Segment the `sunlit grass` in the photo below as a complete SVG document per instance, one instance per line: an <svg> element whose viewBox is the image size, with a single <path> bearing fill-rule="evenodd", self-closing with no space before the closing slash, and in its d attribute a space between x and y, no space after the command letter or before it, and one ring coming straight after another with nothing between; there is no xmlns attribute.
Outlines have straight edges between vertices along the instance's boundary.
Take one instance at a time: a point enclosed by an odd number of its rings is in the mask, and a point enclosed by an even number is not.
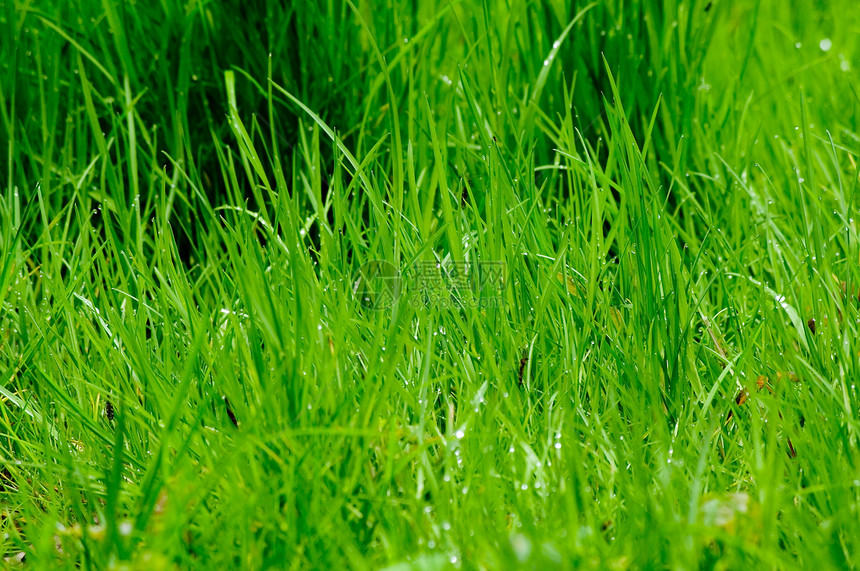
<svg viewBox="0 0 860 571"><path fill-rule="evenodd" d="M860 320L857 87L860 20L852 3L772 0L536 2L238 3L0 0L0 497L3 558L29 568L319 568L323 569L672 568L852 568L858 551Z"/></svg>

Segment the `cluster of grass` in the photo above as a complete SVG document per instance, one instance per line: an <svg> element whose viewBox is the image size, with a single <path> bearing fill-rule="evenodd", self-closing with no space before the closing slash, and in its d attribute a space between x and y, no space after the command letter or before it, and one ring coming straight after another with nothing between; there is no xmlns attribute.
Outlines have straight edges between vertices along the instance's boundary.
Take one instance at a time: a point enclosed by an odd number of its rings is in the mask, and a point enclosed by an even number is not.
<svg viewBox="0 0 860 571"><path fill-rule="evenodd" d="M410 570L524 568L852 568L858 566L860 315L857 69L860 65L860 16L851 0L546 0L207 2L194 1L0 0L0 531L6 564L49 569L297 568ZM372 307L355 291L366 287L390 298ZM419 285L418 269L432 274L433 298ZM472 280L478 268L500 269L491 281ZM395 289L389 275L359 271L383 267L398 271Z"/></svg>

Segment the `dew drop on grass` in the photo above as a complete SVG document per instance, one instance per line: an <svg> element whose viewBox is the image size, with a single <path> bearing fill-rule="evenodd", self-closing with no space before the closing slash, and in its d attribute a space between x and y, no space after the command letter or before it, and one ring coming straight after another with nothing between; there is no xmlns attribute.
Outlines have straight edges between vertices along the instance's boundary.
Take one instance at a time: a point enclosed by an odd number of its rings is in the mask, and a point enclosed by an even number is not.
<svg viewBox="0 0 860 571"><path fill-rule="evenodd" d="M832 48L832 42L829 38L825 38L820 41L819 46L822 51L827 52Z"/></svg>

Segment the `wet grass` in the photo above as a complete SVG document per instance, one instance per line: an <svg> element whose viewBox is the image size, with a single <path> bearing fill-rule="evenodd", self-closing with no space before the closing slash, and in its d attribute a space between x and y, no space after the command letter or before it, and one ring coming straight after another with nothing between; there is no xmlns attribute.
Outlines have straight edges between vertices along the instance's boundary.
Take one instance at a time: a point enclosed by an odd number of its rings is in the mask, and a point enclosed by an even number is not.
<svg viewBox="0 0 860 571"><path fill-rule="evenodd" d="M850 1L774 0L535 2L349 2L235 3L0 0L0 496L3 557L26 568L321 568L325 569L668 568L854 568L858 549L860 320L857 87L860 19Z"/></svg>

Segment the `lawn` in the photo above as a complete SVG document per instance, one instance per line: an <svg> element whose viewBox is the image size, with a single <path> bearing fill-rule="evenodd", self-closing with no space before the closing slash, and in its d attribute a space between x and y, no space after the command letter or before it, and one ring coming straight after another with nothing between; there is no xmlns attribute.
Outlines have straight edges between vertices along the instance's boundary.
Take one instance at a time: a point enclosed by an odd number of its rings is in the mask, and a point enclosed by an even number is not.
<svg viewBox="0 0 860 571"><path fill-rule="evenodd" d="M384 569L390 571L465 569L839 569L860 567L860 244L858 240L860 12L852 0L444 0L208 1L0 0L0 548L5 566L29 569Z"/></svg>

